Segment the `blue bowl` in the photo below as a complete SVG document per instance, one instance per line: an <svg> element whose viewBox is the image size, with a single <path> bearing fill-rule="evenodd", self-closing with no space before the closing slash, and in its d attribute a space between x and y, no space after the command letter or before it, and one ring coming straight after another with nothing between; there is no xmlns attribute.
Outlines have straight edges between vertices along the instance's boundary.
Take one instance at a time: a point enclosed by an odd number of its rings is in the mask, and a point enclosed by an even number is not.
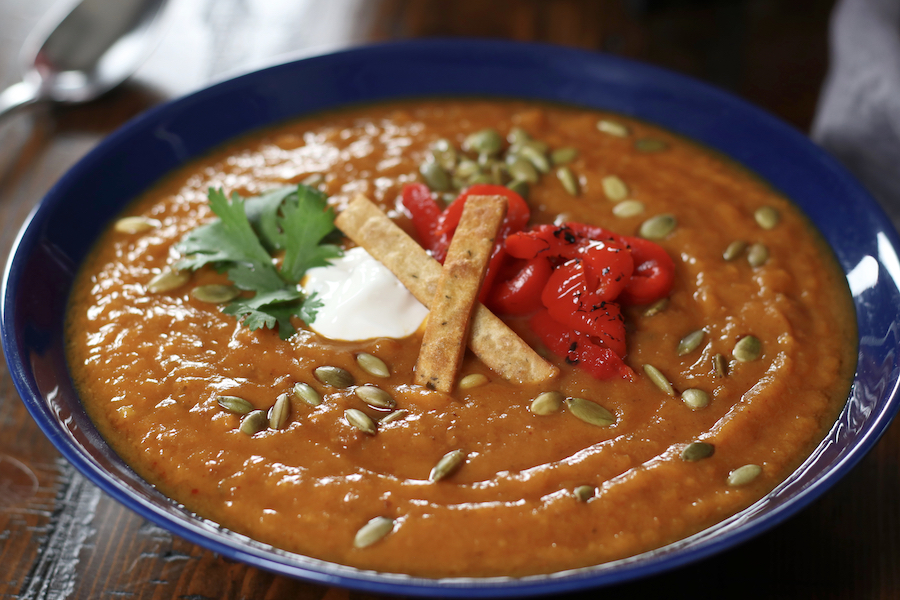
<svg viewBox="0 0 900 600"><path fill-rule="evenodd" d="M289 576L377 593L453 597L495 597L558 593L627 581L673 568L729 548L785 520L825 492L871 449L898 410L898 325L900 264L897 233L871 197L828 155L795 130L741 100L685 77L619 58L554 47L483 41L417 41L361 48L280 65L233 79L151 110L115 132L66 174L36 208L19 234L3 281L2 344L17 390L39 426L67 459L104 491L150 521L226 557ZM520 97L610 110L648 121L708 145L753 170L803 209L833 248L850 284L857 312L860 342L858 367L848 401L834 426L802 466L765 498L731 518L683 541L629 559L551 575L520 578L434 580L364 571L281 552L225 530L184 510L136 476L100 437L81 406L65 363L63 325L66 302L76 270L101 230L130 201L170 171L234 136L304 114L348 104L422 96L461 96Z"/></svg>

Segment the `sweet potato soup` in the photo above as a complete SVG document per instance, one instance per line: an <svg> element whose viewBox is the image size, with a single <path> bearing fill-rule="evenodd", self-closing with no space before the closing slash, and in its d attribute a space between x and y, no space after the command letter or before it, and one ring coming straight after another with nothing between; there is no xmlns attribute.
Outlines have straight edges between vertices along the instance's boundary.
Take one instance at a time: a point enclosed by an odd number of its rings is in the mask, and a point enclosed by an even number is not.
<svg viewBox="0 0 900 600"><path fill-rule="evenodd" d="M142 477L199 515L279 549L355 567L431 577L525 575L589 566L652 550L704 529L757 501L788 476L822 438L846 400L856 354L855 317L846 283L830 252L802 215L763 183L718 155L645 123L574 108L505 101L437 100L362 107L306 118L235 142L168 177L138 201L102 236L78 278L68 315L69 362L86 407L103 436ZM408 233L418 254L402 251L397 271L412 263L436 277L441 271L441 229L457 195L474 184L479 194L502 199L506 215L494 248L506 248L500 270L488 275L471 326L485 346L465 353L446 390L416 380L426 308L394 303L378 290L356 305L337 304L334 335L324 325L329 292L298 293L324 264L354 256L350 216L358 195L373 201L367 212ZM245 212L263 240L267 214L279 215L270 258L243 263L232 256L247 233ZM315 221L326 221L311 240L295 241L297 199L315 193L326 199L342 231L331 231L333 214L318 208ZM523 340L533 377L515 371L516 351L494 342L508 335ZM274 265L294 275L269 287L260 282ZM315 256L314 270L296 267L304 252ZM226 236L202 226L233 222ZM379 278L401 296L411 286ZM507 297L485 296L489 278ZM477 334L481 323L495 315L494 328ZM585 297L610 292L586 308ZM262 307L263 294L274 294L275 303ZM591 284L571 294L575 279ZM201 262L191 253L208 243ZM600 248L607 263L593 263ZM532 268L545 271L534 284ZM517 193L497 193L497 183ZM276 206L283 196L296 204Z"/></svg>

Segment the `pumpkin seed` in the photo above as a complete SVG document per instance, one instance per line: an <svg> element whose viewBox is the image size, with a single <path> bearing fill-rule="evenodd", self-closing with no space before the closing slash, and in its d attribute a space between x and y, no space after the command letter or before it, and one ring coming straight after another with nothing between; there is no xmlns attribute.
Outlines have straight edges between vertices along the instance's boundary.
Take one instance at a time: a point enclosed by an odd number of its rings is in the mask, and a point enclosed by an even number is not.
<svg viewBox="0 0 900 600"><path fill-rule="evenodd" d="M351 408L344 411L344 415L350 425L368 435L375 435L377 431L377 426L375 423L370 417L360 410Z"/></svg>
<svg viewBox="0 0 900 600"><path fill-rule="evenodd" d="M563 166L557 169L556 173L557 177L562 184L565 190L572 196L578 196L580 193L580 186L577 179L569 167Z"/></svg>
<svg viewBox="0 0 900 600"><path fill-rule="evenodd" d="M319 406L322 402L322 396L313 388L309 385L303 382L297 382L293 388L293 392L296 397L308 405L314 407Z"/></svg>
<svg viewBox="0 0 900 600"><path fill-rule="evenodd" d="M430 150L435 162L437 162L441 167L447 171L453 170L456 165L457 159L457 151L453 144L448 139L440 139L431 144Z"/></svg>
<svg viewBox="0 0 900 600"><path fill-rule="evenodd" d="M268 414L269 428L277 430L282 429L286 425L290 412L290 396L286 393L282 393L277 398L275 403L270 409Z"/></svg>
<svg viewBox="0 0 900 600"><path fill-rule="evenodd" d="M672 385L659 369L650 364L646 364L642 367L645 373L654 385L655 385L669 396L674 396L675 393Z"/></svg>
<svg viewBox="0 0 900 600"><path fill-rule="evenodd" d="M613 215L620 218L628 218L640 215L645 211L645 207L642 202L631 199L627 199L613 206L612 211Z"/></svg>
<svg viewBox="0 0 900 600"><path fill-rule="evenodd" d="M757 209L754 214L754 217L758 225L765 230L770 230L777 226L780 221L780 214L774 207L768 206L764 206Z"/></svg>
<svg viewBox="0 0 900 600"><path fill-rule="evenodd" d="M573 490L573 494L578 501L582 502L586 502L593 498L596 492L596 488L594 486L586 485L582 485L577 487Z"/></svg>
<svg viewBox="0 0 900 600"><path fill-rule="evenodd" d="M463 159L457 166L455 170L455 175L464 180L469 179L469 178L481 173L481 168L477 162L467 159Z"/></svg>
<svg viewBox="0 0 900 600"><path fill-rule="evenodd" d="M531 138L522 142L522 143L510 147L510 152L516 154L521 153L526 148L531 148L531 152L535 152L542 155L546 155L549 150L549 145L545 142Z"/></svg>
<svg viewBox="0 0 900 600"><path fill-rule="evenodd" d="M769 260L769 251L767 247L760 243L755 243L749 247L747 258L750 266L755 268L763 265Z"/></svg>
<svg viewBox="0 0 900 600"><path fill-rule="evenodd" d="M602 178L601 182L604 193L609 200L618 202L625 199L628 195L629 191L627 186L622 179L615 175L609 175Z"/></svg>
<svg viewBox="0 0 900 600"><path fill-rule="evenodd" d="M524 158L518 158L509 165L509 173L514 180L524 181L530 183L537 183L539 180L539 175L532 163Z"/></svg>
<svg viewBox="0 0 900 600"><path fill-rule="evenodd" d="M729 486L742 486L748 484L758 477L762 473L762 469L759 465L753 464L747 464L731 471L728 475L727 482Z"/></svg>
<svg viewBox="0 0 900 600"><path fill-rule="evenodd" d="M616 121L605 119L600 119L597 124L597 129L600 131L615 137L627 137L629 134L629 129L624 125Z"/></svg>
<svg viewBox="0 0 900 600"><path fill-rule="evenodd" d="M555 166L559 166L570 163L578 157L578 150L571 147L564 147L553 150L550 155L550 161Z"/></svg>
<svg viewBox="0 0 900 600"><path fill-rule="evenodd" d="M731 261L737 258L744 252L748 245L745 241L739 240L731 242L723 253L723 259L727 261Z"/></svg>
<svg viewBox="0 0 900 600"><path fill-rule="evenodd" d="M487 173L480 173L469 179L468 183L471 185L480 184L493 184L493 178L491 174Z"/></svg>
<svg viewBox="0 0 900 600"><path fill-rule="evenodd" d="M459 382L458 387L465 390L479 387L489 383L488 377L480 373L475 373L464 376Z"/></svg>
<svg viewBox="0 0 900 600"><path fill-rule="evenodd" d="M387 415L380 420L380 423L384 424L388 424L397 421L405 419L409 415L409 411L405 409L401 409L392 412Z"/></svg>
<svg viewBox="0 0 900 600"><path fill-rule="evenodd" d="M368 353L363 352L356 355L356 360L361 369L373 376L381 378L388 378L390 375L390 371L385 362L378 357Z"/></svg>
<svg viewBox="0 0 900 600"><path fill-rule="evenodd" d="M677 353L679 356L683 356L692 352L699 347L705 336L705 332L703 329L699 329L688 334L679 341L677 349Z"/></svg>
<svg viewBox="0 0 900 600"><path fill-rule="evenodd" d="M661 214L653 217L647 220L640 226L639 235L645 239L656 240L660 240L665 238L674 230L677 225L677 220L672 214Z"/></svg>
<svg viewBox="0 0 900 600"><path fill-rule="evenodd" d="M253 410L244 416L241 421L239 429L241 432L247 435L252 436L266 429L270 423L265 410Z"/></svg>
<svg viewBox="0 0 900 600"><path fill-rule="evenodd" d="M505 164L498 162L491 165L490 172L492 183L496 185L504 185L510 178L510 174Z"/></svg>
<svg viewBox="0 0 900 600"><path fill-rule="evenodd" d="M497 162L497 159L493 156L489 154L484 153L478 155L477 159L477 163L481 166L483 170L487 169L489 170L491 166Z"/></svg>
<svg viewBox="0 0 900 600"><path fill-rule="evenodd" d="M395 524L395 520L385 517L379 516L372 519L359 529L355 535L353 544L355 548L362 549L370 546L381 540L393 531Z"/></svg>
<svg viewBox="0 0 900 600"><path fill-rule="evenodd" d="M758 359L761 354L761 343L759 339L752 335L747 335L740 339L735 345L732 354L735 359L742 362L749 362Z"/></svg>
<svg viewBox="0 0 900 600"><path fill-rule="evenodd" d="M598 404L581 398L574 397L565 399L565 402L571 413L579 419L589 424L601 427L609 426L615 422L615 417L611 412Z"/></svg>
<svg viewBox="0 0 900 600"><path fill-rule="evenodd" d="M644 312L644 316L649 317L653 316L666 309L669 303L668 298L662 298L652 304L646 308Z"/></svg>
<svg viewBox="0 0 900 600"><path fill-rule="evenodd" d="M181 271L166 267L160 273L153 277L147 285L147 290L151 293L162 293L174 290L184 285L190 278L190 273L186 271Z"/></svg>
<svg viewBox="0 0 900 600"><path fill-rule="evenodd" d="M668 144L661 140L653 138L643 138L635 141L634 147L638 152L647 153L655 153L668 149Z"/></svg>
<svg viewBox="0 0 900 600"><path fill-rule="evenodd" d="M529 186L527 182L513 179L510 183L508 183L506 187L516 193L524 199L527 199L529 194Z"/></svg>
<svg viewBox="0 0 900 600"><path fill-rule="evenodd" d="M191 296L197 300L202 302L214 304L220 304L228 302L234 299L240 294L240 290L234 286L221 284L208 284L210 285L197 286L191 290Z"/></svg>
<svg viewBox="0 0 900 600"><path fill-rule="evenodd" d="M708 406L710 399L708 393L702 390L694 388L683 390L681 396L683 403L691 409L694 410L700 409Z"/></svg>
<svg viewBox="0 0 900 600"><path fill-rule="evenodd" d="M303 184L312 187L318 187L325 182L325 176L320 173L313 173L304 178L301 182Z"/></svg>
<svg viewBox="0 0 900 600"><path fill-rule="evenodd" d="M435 482L447 477L457 470L463 463L466 457L466 453L458 449L449 452L443 456L433 468L429 475L429 480Z"/></svg>
<svg viewBox="0 0 900 600"><path fill-rule="evenodd" d="M364 385L355 388L354 393L367 404L374 407L391 409L395 407L396 403L389 393L373 385Z"/></svg>
<svg viewBox="0 0 900 600"><path fill-rule="evenodd" d="M463 149L486 155L493 155L499 152L503 143L503 139L496 130L488 128L471 134L463 141Z"/></svg>
<svg viewBox="0 0 900 600"><path fill-rule="evenodd" d="M510 130L507 139L511 145L520 145L532 139L530 135L523 128L515 127Z"/></svg>
<svg viewBox="0 0 900 600"><path fill-rule="evenodd" d="M143 233L161 226L161 222L155 219L143 216L131 216L118 219L114 225L114 231L121 233L132 234Z"/></svg>
<svg viewBox="0 0 900 600"><path fill-rule="evenodd" d="M694 462L711 457L714 453L714 446L711 444L703 442L692 442L685 447L682 452L681 455L682 460L689 462Z"/></svg>
<svg viewBox="0 0 900 600"><path fill-rule="evenodd" d="M562 406L564 398L562 394L557 391L548 391L540 394L533 400L530 406L530 411L534 414L543 416L552 414L558 412Z"/></svg>
<svg viewBox="0 0 900 600"><path fill-rule="evenodd" d="M217 397L218 404L224 409L237 414L247 414L253 410L253 404L242 398L234 396L223 395Z"/></svg>
<svg viewBox="0 0 900 600"><path fill-rule="evenodd" d="M727 361L725 357L721 353L717 353L712 357L713 369L714 374L718 377L725 377L727 374Z"/></svg>
<svg viewBox="0 0 900 600"><path fill-rule="evenodd" d="M344 389L353 385L355 381L351 373L339 367L329 366L323 366L315 369L314 374L317 380L324 384L340 389Z"/></svg>
<svg viewBox="0 0 900 600"><path fill-rule="evenodd" d="M420 165L419 171L427 186L432 190L441 192L445 192L451 190L451 182L448 174L441 165L434 161L429 160Z"/></svg>
<svg viewBox="0 0 900 600"><path fill-rule="evenodd" d="M531 163L536 170L542 173L549 173L551 165L546 155L546 145L541 150L541 146L532 141L523 145L517 154Z"/></svg>

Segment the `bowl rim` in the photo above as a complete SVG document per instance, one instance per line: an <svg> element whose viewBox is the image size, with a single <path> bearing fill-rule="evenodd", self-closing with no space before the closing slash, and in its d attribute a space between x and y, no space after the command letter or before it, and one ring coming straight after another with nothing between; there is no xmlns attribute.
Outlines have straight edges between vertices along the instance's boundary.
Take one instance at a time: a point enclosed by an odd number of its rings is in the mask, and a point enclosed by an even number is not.
<svg viewBox="0 0 900 600"><path fill-rule="evenodd" d="M412 54L429 55L464 52L533 60L544 66L574 62L586 68L609 66L631 72L635 77L652 79L661 89L671 88L708 98L711 102L776 134L785 143L804 148L810 159L832 174L845 188L853 192L856 210L864 210L879 227L885 246L893 250L900 247L900 239L882 209L834 159L795 129L739 98L691 78L629 59L545 44L482 40L441 40L437 39L380 43L289 61L233 77L153 108L129 121L101 142L64 175L31 212L19 232L9 256L1 289L0 328L4 352L14 385L38 426L69 462L106 493L146 519L191 542L234 559L271 571L317 583L378 593L452 597L498 597L558 593L620 583L669 570L702 559L743 542L775 526L813 502L840 479L873 447L900 409L898 368L895 361L890 385L882 397L888 399L871 419L857 443L810 485L767 512L762 522L739 523L734 519L754 509L756 504L723 523L736 523L721 536L705 540L683 552L677 548L698 536L629 559L555 574L525 577L431 579L373 572L311 559L302 563L280 559L263 545L247 544L235 538L210 537L208 525L173 519L172 515L135 494L131 489L104 470L58 427L57 418L35 384L15 326L17 292L25 275L23 265L44 234L48 217L61 205L73 180L103 161L129 138L159 123L174 111L257 84L265 78L313 64L323 68L355 60L369 61ZM895 289L900 272L884 266Z"/></svg>

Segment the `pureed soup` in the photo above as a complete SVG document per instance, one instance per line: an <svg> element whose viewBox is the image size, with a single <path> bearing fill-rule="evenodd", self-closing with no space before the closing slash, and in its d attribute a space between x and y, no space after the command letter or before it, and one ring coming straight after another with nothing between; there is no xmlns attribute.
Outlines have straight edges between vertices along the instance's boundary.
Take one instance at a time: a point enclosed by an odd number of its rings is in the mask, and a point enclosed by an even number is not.
<svg viewBox="0 0 900 600"><path fill-rule="evenodd" d="M365 107L312 117L237 141L170 176L138 201L102 236L78 278L68 316L69 364L88 412L107 441L142 477L199 515L277 548L355 567L430 577L528 575L587 566L635 555L689 536L752 504L785 478L822 438L843 405L855 365L856 331L849 291L831 253L796 209L766 185L721 157L648 124L574 108L505 101L434 100ZM561 299L543 296L548 283L528 290L512 316L497 314L548 363L552 375L527 382L508 381L468 351L448 394L413 383L426 310L404 296L406 288L383 273L356 280L332 294L326 284L315 297L338 312L307 327L296 315L261 325L265 317L245 305L265 291L239 291L231 283L249 278L207 265L183 270L200 226L217 221L210 204L234 193L249 198L303 181L324 192L339 216L362 193L421 244L434 243L408 198L422 193L441 210L463 187L499 181L527 197L528 231L540 231L579 247L616 248L617 239L633 254L637 282L641 247L664 250L672 276L663 298L631 297L610 322L623 339L593 340L592 350L616 364L608 374L577 352L574 331L551 340L533 317ZM326 224L307 249L320 257L363 254ZM542 258L554 274L590 261L558 255ZM509 258L495 281L509 282L528 260ZM587 225L610 232L603 243L572 236ZM272 251L276 267L291 269L290 248ZM348 290L362 293L362 300L341 304ZM375 338L359 322L381 326ZM226 249L240 235L216 239ZM314 269L303 280L330 278Z"/></svg>

